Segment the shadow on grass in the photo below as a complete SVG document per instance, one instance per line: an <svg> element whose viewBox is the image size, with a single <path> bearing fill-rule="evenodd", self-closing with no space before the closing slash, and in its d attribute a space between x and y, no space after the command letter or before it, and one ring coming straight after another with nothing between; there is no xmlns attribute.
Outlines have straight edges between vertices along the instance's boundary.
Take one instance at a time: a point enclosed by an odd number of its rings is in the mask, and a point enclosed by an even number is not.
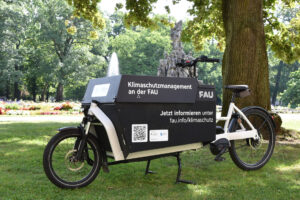
<svg viewBox="0 0 300 200"><path fill-rule="evenodd" d="M45 176L42 166L42 156L45 145L60 127L78 125L70 123L0 123L0 175L1 179L0 195L1 199L300 199L300 177L299 173L300 163L300 146L277 145L270 161L264 168L256 171L245 172L235 166L227 154L225 161L220 163L213 161L214 156L210 154L208 147L195 151L190 151L182 153L183 170L182 175L184 179L193 180L197 185L174 184L177 171L176 159L172 157L159 159L151 161L151 169L158 173L144 176L145 162L123 164L110 167L111 173L106 174L101 171L96 180L87 187L75 190L65 190L55 187Z"/></svg>

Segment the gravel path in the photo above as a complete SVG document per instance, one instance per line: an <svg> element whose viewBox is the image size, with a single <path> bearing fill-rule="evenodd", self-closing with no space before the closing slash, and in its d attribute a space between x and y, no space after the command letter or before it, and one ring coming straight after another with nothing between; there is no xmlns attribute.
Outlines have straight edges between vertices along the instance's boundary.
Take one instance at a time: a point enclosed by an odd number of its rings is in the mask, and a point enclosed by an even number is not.
<svg viewBox="0 0 300 200"><path fill-rule="evenodd" d="M0 122L33 122L31 123L40 122L73 122L78 123L76 122L81 122L83 115L34 115L32 116L0 116Z"/></svg>
<svg viewBox="0 0 300 200"><path fill-rule="evenodd" d="M279 113L279 114L283 121L284 120L295 120L300 121L300 114L299 113L291 114L287 114Z"/></svg>

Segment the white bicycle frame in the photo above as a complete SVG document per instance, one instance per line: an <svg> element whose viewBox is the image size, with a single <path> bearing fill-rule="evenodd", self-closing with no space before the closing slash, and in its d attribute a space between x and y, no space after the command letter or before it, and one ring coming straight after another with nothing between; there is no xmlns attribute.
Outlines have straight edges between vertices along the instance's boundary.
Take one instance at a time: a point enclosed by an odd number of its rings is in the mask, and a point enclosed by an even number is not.
<svg viewBox="0 0 300 200"><path fill-rule="evenodd" d="M226 117L222 117L217 118L217 122L220 121L225 121L224 129L224 133L222 134L218 134L216 135L216 139L214 142L218 140L219 139L224 138L230 140L239 140L251 138L254 139L259 139L259 136L257 131L253 126L251 123L239 108L235 106L235 105L232 101L229 106L228 112ZM242 123L238 123L241 129L236 130L235 132L230 132L229 134L229 124L233 113L235 113L235 112L239 114L244 121L248 124L251 129L252 130L246 130Z"/></svg>

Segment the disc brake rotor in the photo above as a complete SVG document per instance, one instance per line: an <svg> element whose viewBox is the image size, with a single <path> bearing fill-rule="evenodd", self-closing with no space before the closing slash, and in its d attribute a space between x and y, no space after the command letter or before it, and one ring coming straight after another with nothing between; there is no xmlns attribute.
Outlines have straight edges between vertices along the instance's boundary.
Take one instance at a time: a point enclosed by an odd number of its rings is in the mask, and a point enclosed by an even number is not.
<svg viewBox="0 0 300 200"><path fill-rule="evenodd" d="M262 134L257 133L259 134L259 139L255 140L254 139L250 139L249 144L251 148L255 150L260 148L262 145L262 143L263 139Z"/></svg>
<svg viewBox="0 0 300 200"><path fill-rule="evenodd" d="M83 168L84 164L84 162L81 162L77 160L75 154L78 151L74 149L70 150L65 156L65 164L67 168L71 171L78 171Z"/></svg>

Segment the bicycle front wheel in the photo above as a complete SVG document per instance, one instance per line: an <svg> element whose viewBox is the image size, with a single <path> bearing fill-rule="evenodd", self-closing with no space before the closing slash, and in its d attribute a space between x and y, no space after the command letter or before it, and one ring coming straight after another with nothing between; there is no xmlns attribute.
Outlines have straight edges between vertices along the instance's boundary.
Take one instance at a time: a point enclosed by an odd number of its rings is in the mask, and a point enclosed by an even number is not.
<svg viewBox="0 0 300 200"><path fill-rule="evenodd" d="M231 146L229 150L230 155L234 163L240 168L244 170L255 170L260 168L264 166L269 160L273 152L275 144L275 132L272 120L267 113L257 108L251 108L247 109L243 112L248 119L257 131L260 138L259 140L250 139L240 140L231 140ZM241 119L242 124L246 130L251 130L251 129L245 120ZM236 131L241 126L237 123L233 131Z"/></svg>
<svg viewBox="0 0 300 200"><path fill-rule="evenodd" d="M85 186L92 182L95 179L99 172L101 164L100 153L99 146L95 138L91 134L87 140L87 145L83 152L84 160L78 160L76 156L78 145L81 139L81 135L78 130L74 129L61 132L57 134L50 140L45 149L43 158L43 162L44 170L49 180L57 186L63 188L77 188Z"/></svg>

